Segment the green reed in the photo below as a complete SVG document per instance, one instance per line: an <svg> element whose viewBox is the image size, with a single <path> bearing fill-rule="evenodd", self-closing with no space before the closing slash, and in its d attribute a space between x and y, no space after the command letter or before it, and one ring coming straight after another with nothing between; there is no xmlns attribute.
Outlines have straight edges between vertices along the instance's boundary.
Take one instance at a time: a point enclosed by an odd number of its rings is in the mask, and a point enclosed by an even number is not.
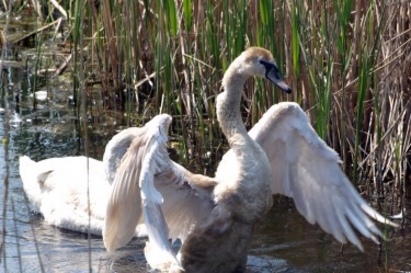
<svg viewBox="0 0 411 273"><path fill-rule="evenodd" d="M285 95L265 81L248 82L244 91L247 98L242 105L247 126L252 126L272 104L284 100L297 101L307 111L319 135L341 154L346 169L358 183L366 177L371 190L381 193L382 184L394 173L404 175L405 168L397 169L398 164L389 155L398 141L392 139L393 132L403 128L402 145L397 160L403 167L410 144L406 121L409 114L404 106L409 99L408 91L397 97L390 90L410 90L401 85L390 75L390 71L402 79L401 70L409 62L405 57L410 49L404 46L394 50L408 41L404 25L399 23L409 7L403 5L397 6L371 0L365 1L341 0L305 1L227 1L206 0L195 2L190 0L122 1L103 0L100 15L89 21L97 26L93 39L102 63L97 68L104 77L110 93L121 95L126 90L127 111L131 115L133 111L132 102L137 101L145 120L160 112L174 115L173 127L182 135L183 150L190 151L193 143L210 151L222 138L216 120L214 101L220 90L222 76L229 63L249 45L263 46L271 50L285 79L293 88L293 95ZM145 79L155 71L155 77L146 81L152 84L152 91L135 87L137 82ZM387 82L385 86L379 80L384 74ZM403 187L403 182L395 182L395 188ZM402 28L394 27L398 23Z"/></svg>

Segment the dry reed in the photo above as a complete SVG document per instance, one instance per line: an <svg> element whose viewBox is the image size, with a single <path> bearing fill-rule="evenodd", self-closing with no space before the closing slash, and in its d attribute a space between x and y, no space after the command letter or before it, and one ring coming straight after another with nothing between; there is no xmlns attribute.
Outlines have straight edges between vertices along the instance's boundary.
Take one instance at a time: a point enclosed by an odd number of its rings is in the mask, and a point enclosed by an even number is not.
<svg viewBox="0 0 411 273"><path fill-rule="evenodd" d="M287 82L294 88L294 95L285 97L264 82L250 83L246 86L243 106L247 125L252 126L273 103L283 100L296 100L307 110L318 133L343 156L344 167L358 184L366 183L368 191L382 197L389 192L399 197L404 192L410 142L409 116L411 51L410 7L406 2L364 1L339 1L335 0L317 1L215 1L211 0L195 1L106 1L103 5L101 16L95 24L104 26L103 42L97 42L105 64L98 68L110 74L105 76L113 81L114 91L133 94L135 99L147 101L145 113L167 112L175 116L185 140L189 136L194 139L192 130L187 132L183 123L189 119L192 129L200 128L199 137L206 150L219 141L218 129L215 123L214 99L220 88L220 79L229 62L249 45L258 45L270 49L274 54ZM144 79L148 84L138 85ZM147 76L155 73L154 79Z"/></svg>

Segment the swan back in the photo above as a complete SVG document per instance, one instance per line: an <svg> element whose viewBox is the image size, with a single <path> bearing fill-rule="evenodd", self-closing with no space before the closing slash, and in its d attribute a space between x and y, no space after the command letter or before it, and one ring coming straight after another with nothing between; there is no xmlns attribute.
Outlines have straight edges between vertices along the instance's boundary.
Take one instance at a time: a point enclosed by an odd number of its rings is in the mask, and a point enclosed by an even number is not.
<svg viewBox="0 0 411 273"><path fill-rule="evenodd" d="M89 230L92 234L101 235L107 198L111 187L105 181L102 163L91 158L81 157L73 157L53 158L35 162L26 156L20 158L20 175L23 183L23 187L27 197L33 206L35 211L42 213L47 223L59 227L87 233Z"/></svg>

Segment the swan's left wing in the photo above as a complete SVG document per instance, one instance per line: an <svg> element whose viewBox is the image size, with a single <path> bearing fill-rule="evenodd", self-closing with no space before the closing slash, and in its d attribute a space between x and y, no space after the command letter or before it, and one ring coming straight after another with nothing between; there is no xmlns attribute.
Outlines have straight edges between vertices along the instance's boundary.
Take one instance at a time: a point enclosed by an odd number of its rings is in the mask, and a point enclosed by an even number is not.
<svg viewBox="0 0 411 273"><path fill-rule="evenodd" d="M184 239L191 230L192 226L203 221L210 214L213 207L208 186L213 187L213 181L202 176L193 175L182 167L170 160L167 150L167 131L172 118L167 115L160 115L155 117L137 132L128 150L123 157L115 176L110 197L108 203L103 234L105 246L109 251L113 251L129 242L133 236L138 223L145 223L150 241L145 250L147 259L151 266L155 267L164 262L170 262L179 265L171 249L170 238L178 237ZM203 185L203 178L207 180ZM147 252L154 253L150 256Z"/></svg>
<svg viewBox="0 0 411 273"><path fill-rule="evenodd" d="M311 126L308 117L296 103L284 102L271 107L249 133L251 137L258 142L266 153L272 167L272 180L271 187L273 193L280 193L293 198L298 210L311 224L318 223L322 229L331 234L340 242L345 243L347 239L362 250L362 246L355 233L353 227L366 237L378 242L375 236L383 237L381 233L370 218L374 219L380 222L395 225L371 208L357 192L340 167L340 159L336 152L332 149L319 137Z"/></svg>

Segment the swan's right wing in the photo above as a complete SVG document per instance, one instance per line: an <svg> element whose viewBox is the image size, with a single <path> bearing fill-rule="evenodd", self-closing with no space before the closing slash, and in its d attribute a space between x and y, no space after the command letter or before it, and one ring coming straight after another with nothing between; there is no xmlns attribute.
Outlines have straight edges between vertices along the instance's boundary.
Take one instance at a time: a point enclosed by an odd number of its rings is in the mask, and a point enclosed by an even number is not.
<svg viewBox="0 0 411 273"><path fill-rule="evenodd" d="M137 135L124 156L118 169L112 187L112 191L108 203L103 234L105 246L111 252L127 243L133 236L137 224L142 222L146 223L150 244L150 249L156 253L156 264L159 260L177 263L171 250L170 238L179 238L184 239L195 225L201 222L210 215L213 208L210 193L214 185L214 180L202 176L194 175L189 172L169 158L166 145L168 128L172 118L167 115L159 115L144 126ZM149 264L153 265L148 256Z"/></svg>
<svg viewBox="0 0 411 273"><path fill-rule="evenodd" d="M264 149L272 167L272 179L271 184L273 193L279 193L292 197L298 210L311 224L318 223L323 230L330 233L340 242L345 243L347 239L362 250L362 246L353 229L354 226L362 235L377 242L376 236L383 237L381 233L370 218L374 219L380 222L395 225L370 207L355 189L340 167L340 159L336 152L329 147L316 133L310 124L307 116L296 103L284 102L272 106L248 134Z"/></svg>

